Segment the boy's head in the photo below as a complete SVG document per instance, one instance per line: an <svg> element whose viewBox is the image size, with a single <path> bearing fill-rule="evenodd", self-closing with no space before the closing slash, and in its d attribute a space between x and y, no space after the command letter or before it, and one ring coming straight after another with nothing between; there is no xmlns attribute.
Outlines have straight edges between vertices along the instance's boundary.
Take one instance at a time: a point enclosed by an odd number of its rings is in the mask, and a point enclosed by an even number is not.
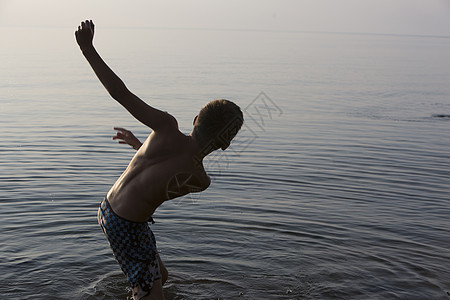
<svg viewBox="0 0 450 300"><path fill-rule="evenodd" d="M230 145L231 141L236 135L240 129L244 121L241 109L234 103L228 100L222 99L218 99L210 102L204 106L194 120L194 126L192 136L204 146L212 147L215 150L220 149L225 150Z"/></svg>

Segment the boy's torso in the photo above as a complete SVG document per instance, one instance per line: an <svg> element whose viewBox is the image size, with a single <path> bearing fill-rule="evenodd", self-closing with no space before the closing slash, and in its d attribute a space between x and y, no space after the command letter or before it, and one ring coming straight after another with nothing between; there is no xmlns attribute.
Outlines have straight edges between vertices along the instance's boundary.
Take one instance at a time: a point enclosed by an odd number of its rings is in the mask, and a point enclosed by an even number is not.
<svg viewBox="0 0 450 300"><path fill-rule="evenodd" d="M166 201L186 194L193 191L200 191L206 189L209 185L210 181L203 167L202 163L194 158L198 151L190 136L186 136L177 129L172 128L161 132L152 132L133 158L124 172L109 191L107 197L110 204L115 213L128 220L140 222L148 220L159 205Z"/></svg>

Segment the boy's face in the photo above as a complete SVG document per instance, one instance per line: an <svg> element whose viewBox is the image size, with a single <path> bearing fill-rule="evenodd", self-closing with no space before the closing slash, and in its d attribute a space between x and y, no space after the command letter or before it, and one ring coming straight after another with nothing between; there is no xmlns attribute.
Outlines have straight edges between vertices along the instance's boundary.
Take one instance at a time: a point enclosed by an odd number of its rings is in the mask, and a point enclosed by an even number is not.
<svg viewBox="0 0 450 300"><path fill-rule="evenodd" d="M221 147L219 148L222 149L224 152L230 145L231 141L227 141L227 143ZM193 126L195 126L198 118L198 115L196 115L193 120Z"/></svg>

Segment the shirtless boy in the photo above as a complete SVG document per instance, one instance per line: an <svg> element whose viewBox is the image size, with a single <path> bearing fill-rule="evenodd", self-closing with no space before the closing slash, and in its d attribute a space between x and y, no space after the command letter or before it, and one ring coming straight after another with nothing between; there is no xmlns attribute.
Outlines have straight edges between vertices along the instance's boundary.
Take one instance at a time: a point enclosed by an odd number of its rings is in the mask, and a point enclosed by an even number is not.
<svg viewBox="0 0 450 300"><path fill-rule="evenodd" d="M206 173L202 163L203 157L220 148L226 149L243 124L243 116L239 107L229 100L214 100L207 104L194 119L191 135L186 135L179 131L177 121L172 115L148 105L127 89L123 82L106 64L99 55L93 45L94 25L91 21L84 21L75 33L76 40L83 54L99 79L111 96L123 106L138 120L153 130L142 146L126 129L118 128L117 138L133 146L137 151L126 169L109 191L100 206L98 214L99 222L106 236L115 256L133 289L133 299L164 299L162 286L167 278L167 272L157 252L155 238L147 223L152 220L152 216L156 209L165 201L191 193L205 190L210 184L210 179Z"/></svg>

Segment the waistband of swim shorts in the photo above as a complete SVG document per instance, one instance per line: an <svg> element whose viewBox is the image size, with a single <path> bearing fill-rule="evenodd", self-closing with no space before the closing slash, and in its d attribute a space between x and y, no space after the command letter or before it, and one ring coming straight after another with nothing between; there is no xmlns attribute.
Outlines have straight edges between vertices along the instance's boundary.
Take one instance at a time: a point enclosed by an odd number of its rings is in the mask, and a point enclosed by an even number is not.
<svg viewBox="0 0 450 300"><path fill-rule="evenodd" d="M148 217L150 218L145 222L138 222L129 220L118 215L117 214L112 208L106 196L102 202L101 202L100 206L104 209L110 210L113 215L118 218L128 223L133 224L139 225L140 224L145 224L149 222L151 222L153 225L155 222L152 217Z"/></svg>

